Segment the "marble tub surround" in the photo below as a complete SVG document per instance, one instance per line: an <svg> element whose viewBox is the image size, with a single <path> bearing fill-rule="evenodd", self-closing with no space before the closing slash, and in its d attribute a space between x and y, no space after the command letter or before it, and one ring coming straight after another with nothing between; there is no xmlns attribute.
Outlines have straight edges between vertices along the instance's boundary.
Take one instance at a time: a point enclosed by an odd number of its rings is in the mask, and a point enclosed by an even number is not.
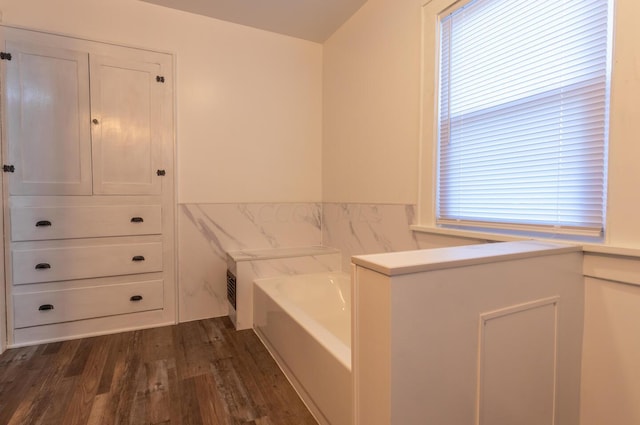
<svg viewBox="0 0 640 425"><path fill-rule="evenodd" d="M323 245L333 247L340 250L343 255L343 270L349 270L352 255L359 255L464 245L484 242L468 239L458 238L414 232L408 227L416 223L416 206L409 204L364 204L342 203L324 203L322 210L322 237Z"/></svg>
<svg viewBox="0 0 640 425"><path fill-rule="evenodd" d="M179 255L179 318L180 322L227 315L226 284L227 252L248 249L264 249L317 246L321 245L321 203L239 203L237 204L180 204L178 213ZM277 265L287 271L295 270L297 266L293 264ZM277 267L273 264L262 267Z"/></svg>
<svg viewBox="0 0 640 425"><path fill-rule="evenodd" d="M253 325L253 283L256 279L324 272L333 272L340 271L341 263L341 255L338 250L320 246L307 247L235 251L227 253L227 268L236 277L236 309L229 305L229 315L237 330L250 329Z"/></svg>

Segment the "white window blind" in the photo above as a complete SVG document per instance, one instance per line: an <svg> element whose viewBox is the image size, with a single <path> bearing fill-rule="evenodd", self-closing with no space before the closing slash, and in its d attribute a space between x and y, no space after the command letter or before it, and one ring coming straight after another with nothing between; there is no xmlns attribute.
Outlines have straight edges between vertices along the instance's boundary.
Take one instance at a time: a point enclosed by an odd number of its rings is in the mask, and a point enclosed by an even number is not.
<svg viewBox="0 0 640 425"><path fill-rule="evenodd" d="M609 24L610 6L607 0L476 0L440 18L439 128L438 190L436 203L438 224L449 225L534 230L558 233L600 235L605 225L609 66Z"/></svg>

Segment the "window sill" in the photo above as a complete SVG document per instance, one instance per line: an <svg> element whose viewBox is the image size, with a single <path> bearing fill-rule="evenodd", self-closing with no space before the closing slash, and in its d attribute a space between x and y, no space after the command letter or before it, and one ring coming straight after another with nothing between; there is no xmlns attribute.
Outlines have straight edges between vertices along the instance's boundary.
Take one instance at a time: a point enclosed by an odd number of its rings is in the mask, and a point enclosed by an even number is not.
<svg viewBox="0 0 640 425"><path fill-rule="evenodd" d="M586 243L582 243L575 241L558 238L526 237L509 235L497 233L445 228L435 227L420 225L411 225L410 230L417 232L440 235L491 242L503 242L529 240L532 239L550 242L566 243L567 244L581 246L585 253L616 256L633 257L640 259L640 249L615 246L602 244Z"/></svg>
<svg viewBox="0 0 640 425"><path fill-rule="evenodd" d="M500 242L519 241L526 240L526 238L495 233L456 229L435 227L419 225L410 225L410 230L417 232L442 235L477 240L483 240L489 242Z"/></svg>

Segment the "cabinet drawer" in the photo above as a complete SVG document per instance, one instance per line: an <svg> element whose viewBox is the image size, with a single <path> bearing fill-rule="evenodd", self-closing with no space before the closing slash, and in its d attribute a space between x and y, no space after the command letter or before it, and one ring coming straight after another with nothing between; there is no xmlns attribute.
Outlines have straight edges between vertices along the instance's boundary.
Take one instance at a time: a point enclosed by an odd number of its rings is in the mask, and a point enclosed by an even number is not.
<svg viewBox="0 0 640 425"><path fill-rule="evenodd" d="M79 246L37 249L12 249L13 284L24 284L121 275L162 271L162 242L148 242L146 243L110 244L100 245L96 244Z"/></svg>
<svg viewBox="0 0 640 425"><path fill-rule="evenodd" d="M13 241L21 241L116 236L161 234L161 205L117 205L115 206L77 206L55 207L11 207L11 236Z"/></svg>
<svg viewBox="0 0 640 425"><path fill-rule="evenodd" d="M16 328L20 328L100 317L136 312L163 309L163 280L157 280L113 285L19 294L13 295L14 305L14 323Z"/></svg>

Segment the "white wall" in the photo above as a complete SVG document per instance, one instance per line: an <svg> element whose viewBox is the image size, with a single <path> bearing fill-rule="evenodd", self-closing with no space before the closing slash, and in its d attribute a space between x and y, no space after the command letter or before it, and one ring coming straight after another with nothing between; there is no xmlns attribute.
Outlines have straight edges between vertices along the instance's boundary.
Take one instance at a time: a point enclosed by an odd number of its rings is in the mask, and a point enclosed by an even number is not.
<svg viewBox="0 0 640 425"><path fill-rule="evenodd" d="M637 139L640 132L639 106L640 92L640 29L638 25L640 18L640 3L636 0L615 0L616 12L614 31L613 79L612 79L609 162L608 217L607 230L609 243L613 245L640 248L640 226L637 219L640 206L640 198L637 194L640 183L640 168L637 163L640 158L640 144Z"/></svg>
<svg viewBox="0 0 640 425"><path fill-rule="evenodd" d="M173 52L177 58L177 102L178 194L180 203L271 202L319 201L321 196L321 98L322 46L315 43L169 9L135 0L1 0L0 5L4 24L21 26L105 41Z"/></svg>
<svg viewBox="0 0 640 425"><path fill-rule="evenodd" d="M582 383L582 406L581 425L600 425L604 424L633 425L640 423L640 368L637 363L640 357L640 286L623 284L589 278L586 282L585 325Z"/></svg>
<svg viewBox="0 0 640 425"><path fill-rule="evenodd" d="M331 202L416 204L418 189L418 158L420 82L421 27L420 0L368 0L358 12L324 44L323 163L323 202Z"/></svg>

